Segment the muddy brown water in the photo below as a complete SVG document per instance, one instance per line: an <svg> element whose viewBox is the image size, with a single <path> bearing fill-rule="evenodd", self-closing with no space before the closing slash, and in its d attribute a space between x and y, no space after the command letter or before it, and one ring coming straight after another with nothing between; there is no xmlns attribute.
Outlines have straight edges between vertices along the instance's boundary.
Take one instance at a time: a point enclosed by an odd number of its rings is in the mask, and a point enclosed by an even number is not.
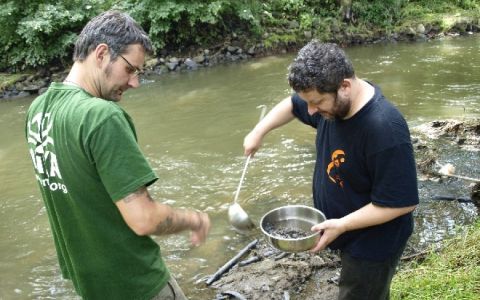
<svg viewBox="0 0 480 300"><path fill-rule="evenodd" d="M204 285L205 278L214 272L253 239L263 237L258 228L247 235L239 235L229 226L227 211L232 200L244 162L242 144L243 138L258 120L257 105L266 104L269 108L290 93L285 77L292 55L265 58L246 62L144 80L141 88L126 92L121 104L131 115L135 122L141 146L160 179L151 189L154 198L177 207L191 207L209 212L213 224L210 236L204 245L194 248L190 246L188 233L156 238L166 262L189 297L193 299L212 299L218 291ZM46 212L38 191L24 138L24 123L25 113L33 98L0 102L0 192L2 199L0 206L0 299L73 299L75 294L71 283L61 278ZM402 112L412 128L428 121L451 118L465 120L480 116L480 37L447 39L417 44L379 44L346 49L356 67L357 75L379 84L387 95ZM239 201L256 225L264 214L274 208L288 204L311 205L311 179L315 158L314 131L294 121L283 128L272 132L265 140L263 147L252 161L246 176ZM440 194L469 197L469 182L451 178L434 181L419 177L421 203L415 213L416 230L411 239L412 249L435 243L462 230L462 225L470 223L479 215L472 204L433 200L432 196ZM478 150L458 146L455 139L431 140L438 154L438 162L455 164L457 174L478 178L480 163ZM302 276L293 281L306 293L321 287L326 281L309 280ZM309 278L323 278L321 274L313 272ZM289 268L288 262L282 262L284 268ZM263 271L258 264L258 275ZM291 266L301 271L301 266Z"/></svg>

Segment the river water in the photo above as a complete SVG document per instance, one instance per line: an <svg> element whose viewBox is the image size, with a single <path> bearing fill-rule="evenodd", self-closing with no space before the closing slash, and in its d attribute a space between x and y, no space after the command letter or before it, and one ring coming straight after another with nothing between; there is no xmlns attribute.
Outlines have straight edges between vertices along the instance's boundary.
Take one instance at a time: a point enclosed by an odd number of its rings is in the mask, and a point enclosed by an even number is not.
<svg viewBox="0 0 480 300"><path fill-rule="evenodd" d="M150 78L138 89L127 92L121 104L132 116L136 124L140 144L160 179L150 190L154 198L177 207L190 207L207 211L210 215L213 226L206 244L196 248L190 247L188 233L156 239L161 246L165 261L191 299L211 299L215 292L201 284L201 280L213 273L250 241L262 237L258 230L246 236L237 234L228 223L227 210L237 186L244 163L242 143L244 137L258 120L260 112L257 106L264 104L270 108L291 92L286 81L287 68L294 55L285 55L252 60L239 64L226 65L208 69ZM33 97L0 102L0 299L75 299L72 284L61 278L46 212L38 191L24 137L24 117ZM446 118L465 119L480 117L480 36L409 44L382 44L354 47L346 50L353 62L358 76L379 84L388 98L398 106L412 127L427 121ZM238 200L256 224L269 209L288 204L311 204L311 178L314 161L314 131L295 121L269 134L264 145L251 162ZM468 198L467 183L449 181L432 186L420 181L421 203L415 214L417 226L412 242L413 247L434 243L461 230L463 225L472 222L478 214L472 204L432 201L431 194L438 191ZM479 152L462 151L452 147L452 157L443 155L446 163L450 158L457 167L457 173L477 177L480 166Z"/></svg>

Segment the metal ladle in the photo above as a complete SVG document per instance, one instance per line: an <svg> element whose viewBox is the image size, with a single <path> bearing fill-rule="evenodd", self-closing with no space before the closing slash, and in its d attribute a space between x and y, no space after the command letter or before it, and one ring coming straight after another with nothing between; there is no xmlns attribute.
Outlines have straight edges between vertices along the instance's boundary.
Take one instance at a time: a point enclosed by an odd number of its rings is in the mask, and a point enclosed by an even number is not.
<svg viewBox="0 0 480 300"><path fill-rule="evenodd" d="M229 206L228 213L229 220L234 229L241 233L245 233L245 232L254 228L255 226L243 208L237 202L239 194L246 172L248 165L252 155L251 154L246 157L245 165L240 179L240 181L236 191L233 203ZM261 105L256 108L262 108L262 109L259 121L263 119L266 111L266 105Z"/></svg>

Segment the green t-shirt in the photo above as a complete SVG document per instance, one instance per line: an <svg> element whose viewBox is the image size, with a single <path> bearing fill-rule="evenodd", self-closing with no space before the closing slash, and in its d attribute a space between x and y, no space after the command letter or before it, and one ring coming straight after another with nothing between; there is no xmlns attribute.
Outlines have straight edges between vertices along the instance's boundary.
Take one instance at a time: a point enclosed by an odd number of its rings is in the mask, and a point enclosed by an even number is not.
<svg viewBox="0 0 480 300"><path fill-rule="evenodd" d="M116 103L93 97L80 88L53 82L48 91L37 98L30 107L27 114L26 135L38 182L48 213L62 274L66 278L72 280L78 294L86 299L150 299L164 287L170 275L162 259L159 246L149 236L137 236L125 223L115 203L144 185L149 185L158 179L138 146L135 130L131 118Z"/></svg>

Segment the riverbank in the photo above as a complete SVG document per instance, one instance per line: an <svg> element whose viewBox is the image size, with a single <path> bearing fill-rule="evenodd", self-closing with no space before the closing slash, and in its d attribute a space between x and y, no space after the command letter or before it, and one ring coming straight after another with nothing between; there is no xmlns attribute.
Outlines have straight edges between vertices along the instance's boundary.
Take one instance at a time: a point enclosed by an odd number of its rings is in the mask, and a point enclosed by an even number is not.
<svg viewBox="0 0 480 300"><path fill-rule="evenodd" d="M255 58L295 52L313 37L324 41L337 43L345 47L364 44L381 43L414 42L427 42L431 40L476 35L480 33L480 17L465 11L465 14L456 14L448 17L442 14L415 21L407 19L392 32L386 32L380 29L376 30L360 26L356 27L351 24L332 22L327 34L321 36L311 31L302 31L298 22L289 22L283 27L273 29L263 35L262 39L258 41L246 36L239 36L233 33L225 38L222 42L212 46L207 49L201 48L192 50L187 53L171 53L148 59L145 64L145 80L152 76L164 75L171 73L190 71L212 67L219 64L236 63ZM0 73L0 101L7 100L42 94L52 82L63 81L67 74L69 67L54 66L42 68L38 70L12 74Z"/></svg>
<svg viewBox="0 0 480 300"><path fill-rule="evenodd" d="M262 240L247 258L242 261L227 274L211 286L217 291L215 300L226 299L231 295L236 299L262 299L268 296L269 299L296 299L327 300L336 299L338 295L338 280L341 269L339 257L334 253L326 250L314 255L308 252L292 254L276 252ZM480 220L465 229L454 238L446 240L440 245L433 246L419 253L403 256L399 265L399 271L394 277L391 288L391 300L417 300L452 299L477 300L480 294Z"/></svg>
<svg viewBox="0 0 480 300"><path fill-rule="evenodd" d="M237 299L264 299L300 299L323 300L336 299L338 294L338 282L341 266L338 252L327 250L314 254L308 252L294 253L285 253L274 249L262 238L253 250L210 286L217 292L216 300L229 295L237 295ZM474 223L458 229L458 233L455 237L433 243L420 243L410 240L402 257L398 276L394 277L392 289L392 299L460 299L471 300L478 299L480 286L480 219ZM441 156L446 155L453 156L452 147L471 153L478 153L480 148L480 119L470 120L441 120L425 123L411 129L417 165L421 193L440 183L448 186L450 181L456 181L456 188L469 192L470 197L461 198L433 195L422 201L451 201L451 205L468 205L480 215L480 179L477 174L468 174L472 179L457 178L458 174L442 173Z"/></svg>

